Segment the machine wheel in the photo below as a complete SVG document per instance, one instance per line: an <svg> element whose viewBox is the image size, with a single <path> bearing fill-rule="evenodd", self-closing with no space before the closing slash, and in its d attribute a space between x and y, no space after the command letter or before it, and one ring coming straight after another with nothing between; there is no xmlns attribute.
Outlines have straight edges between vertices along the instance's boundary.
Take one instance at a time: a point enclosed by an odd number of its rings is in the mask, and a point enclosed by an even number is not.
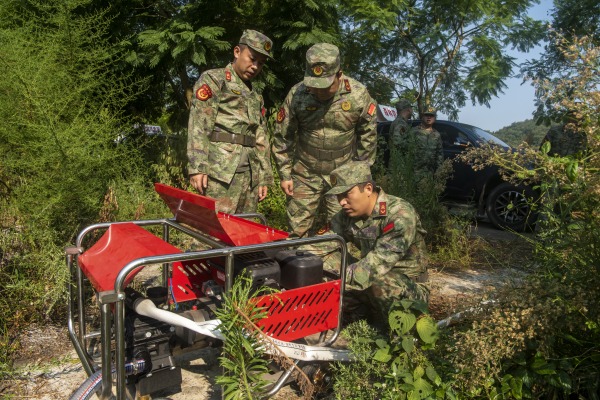
<svg viewBox="0 0 600 400"><path fill-rule="evenodd" d="M521 232L527 227L533 224L535 220L535 215L532 210L531 204L535 194L531 188L526 186L515 186L507 182L504 182L495 187L490 193L486 201L486 213L491 223L497 228Z"/></svg>

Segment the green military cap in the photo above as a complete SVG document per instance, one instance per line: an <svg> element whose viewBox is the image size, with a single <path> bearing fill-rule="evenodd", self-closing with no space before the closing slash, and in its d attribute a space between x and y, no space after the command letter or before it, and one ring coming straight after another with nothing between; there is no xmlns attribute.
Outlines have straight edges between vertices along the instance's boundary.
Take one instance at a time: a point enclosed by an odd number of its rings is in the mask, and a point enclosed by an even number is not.
<svg viewBox="0 0 600 400"><path fill-rule="evenodd" d="M433 107L429 106L431 107L427 107L423 112L422 115L431 115L436 116L437 114L437 109Z"/></svg>
<svg viewBox="0 0 600 400"><path fill-rule="evenodd" d="M304 83L307 87L318 88L327 88L331 86L334 80L336 74L340 69L340 53L338 47L334 45L326 43L318 43L309 48L306 54L306 68L305 72Z"/></svg>
<svg viewBox="0 0 600 400"><path fill-rule="evenodd" d="M257 31L248 29L243 32L238 44L244 44L256 51L267 56L272 59L273 59L272 53L273 41L265 35Z"/></svg>
<svg viewBox="0 0 600 400"><path fill-rule="evenodd" d="M405 109L412 108L412 104L409 100L405 99L400 99L395 105L397 111L399 112Z"/></svg>
<svg viewBox="0 0 600 400"><path fill-rule="evenodd" d="M347 192L355 186L362 183L373 181L369 164L363 161L350 161L332 171L330 175L330 180L332 188L326 193L330 195L335 195Z"/></svg>

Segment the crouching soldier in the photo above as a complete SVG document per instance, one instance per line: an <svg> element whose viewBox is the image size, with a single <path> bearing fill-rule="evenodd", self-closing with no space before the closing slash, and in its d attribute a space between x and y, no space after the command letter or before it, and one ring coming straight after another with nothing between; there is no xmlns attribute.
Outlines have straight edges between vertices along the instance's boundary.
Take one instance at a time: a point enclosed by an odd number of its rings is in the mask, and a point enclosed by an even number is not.
<svg viewBox="0 0 600 400"><path fill-rule="evenodd" d="M361 253L360 260L350 263L347 268L347 280L344 304L344 318L352 320L365 318L376 325L386 325L389 308L395 300L410 299L427 302L429 291L423 284L427 279L426 256L424 238L425 233L413 206L403 199L386 194L372 179L369 165L365 162L352 161L334 170L330 175L332 188L327 194L335 195L342 208L333 218L329 226L319 233L335 233L357 246ZM339 251L325 256L325 265L328 270L339 267Z"/></svg>

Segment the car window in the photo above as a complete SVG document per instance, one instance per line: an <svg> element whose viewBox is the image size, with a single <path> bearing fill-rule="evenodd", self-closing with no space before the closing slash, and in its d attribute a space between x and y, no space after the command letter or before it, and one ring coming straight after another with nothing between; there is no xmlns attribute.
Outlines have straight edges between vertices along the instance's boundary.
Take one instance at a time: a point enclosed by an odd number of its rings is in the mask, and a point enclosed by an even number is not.
<svg viewBox="0 0 600 400"><path fill-rule="evenodd" d="M463 147L468 145L470 143L467 135L462 132L455 127L450 125L440 124L434 124L434 128L439 131L441 136L444 148L447 148L455 146L459 146Z"/></svg>

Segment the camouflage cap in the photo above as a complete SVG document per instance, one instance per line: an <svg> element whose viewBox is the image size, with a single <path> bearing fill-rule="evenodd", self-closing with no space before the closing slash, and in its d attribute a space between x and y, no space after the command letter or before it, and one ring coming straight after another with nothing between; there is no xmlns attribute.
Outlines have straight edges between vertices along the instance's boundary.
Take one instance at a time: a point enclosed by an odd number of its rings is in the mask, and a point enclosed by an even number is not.
<svg viewBox="0 0 600 400"><path fill-rule="evenodd" d="M355 186L362 183L368 182L373 180L372 177L369 164L363 161L350 161L332 171L330 176L330 180L332 188L326 193L329 195L335 195L347 192Z"/></svg>
<svg viewBox="0 0 600 400"><path fill-rule="evenodd" d="M431 107L427 107L422 113L422 115L431 115L436 116L437 114L437 109L433 107L429 106Z"/></svg>
<svg viewBox="0 0 600 400"><path fill-rule="evenodd" d="M412 104L409 100L405 99L399 99L399 100L395 105L397 111L399 112L405 109L412 108Z"/></svg>
<svg viewBox="0 0 600 400"><path fill-rule="evenodd" d="M306 54L306 68L305 72L304 83L307 87L320 88L327 88L331 86L334 80L336 74L340 69L340 54L337 46L327 43L318 43L309 48Z"/></svg>
<svg viewBox="0 0 600 400"><path fill-rule="evenodd" d="M272 51L273 44L272 40L265 35L257 31L248 29L243 32L238 44L244 44L248 46L254 50L260 53L265 55L273 60Z"/></svg>

